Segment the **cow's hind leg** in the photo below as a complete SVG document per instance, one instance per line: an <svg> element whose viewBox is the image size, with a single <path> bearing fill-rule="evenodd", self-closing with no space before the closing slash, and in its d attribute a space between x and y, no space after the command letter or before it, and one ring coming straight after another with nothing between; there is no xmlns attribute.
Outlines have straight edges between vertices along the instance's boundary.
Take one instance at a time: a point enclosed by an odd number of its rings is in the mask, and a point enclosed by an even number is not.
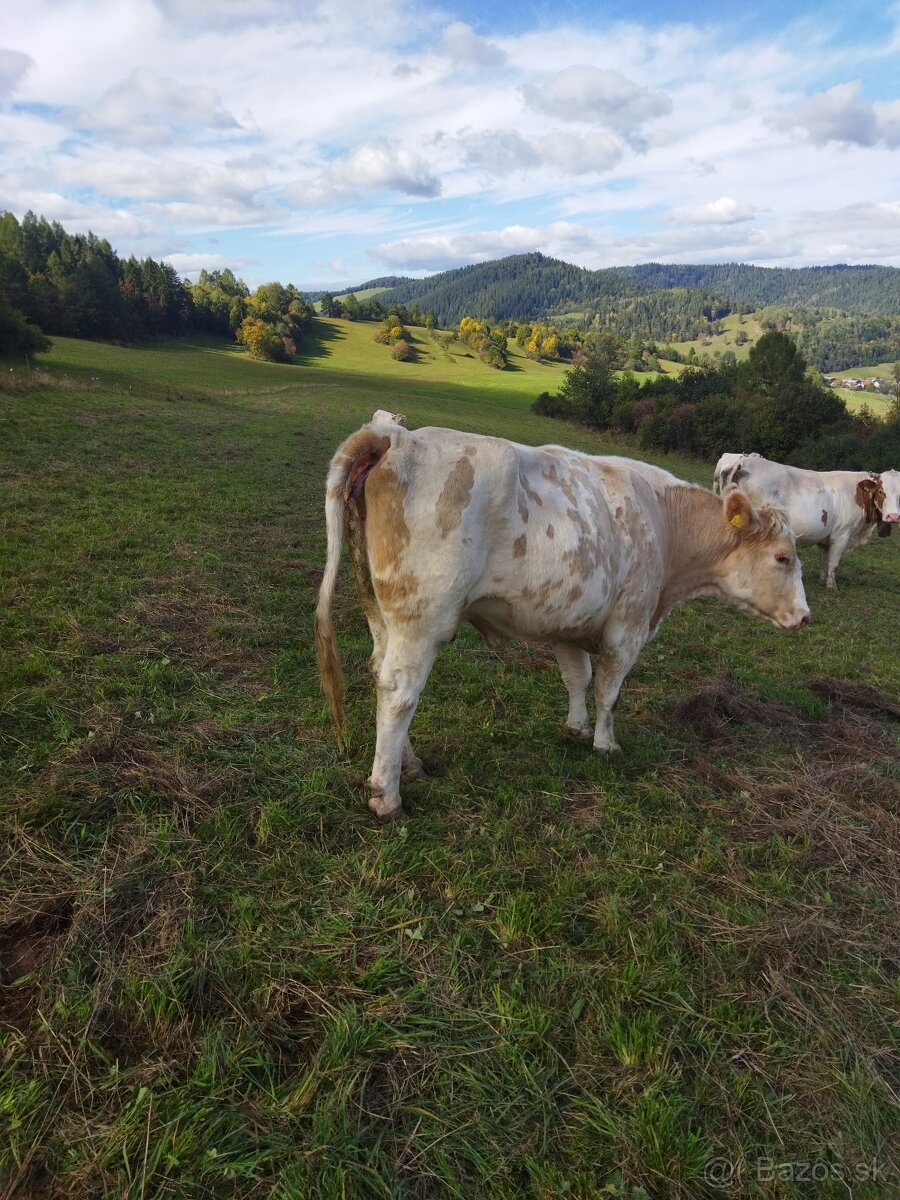
<svg viewBox="0 0 900 1200"><path fill-rule="evenodd" d="M595 691L597 714L593 745L595 750L605 753L617 751L621 749L615 738L613 723L613 711L623 683L646 641L644 631L624 622L607 622L603 635L602 645L597 661L595 675Z"/></svg>
<svg viewBox="0 0 900 1200"><path fill-rule="evenodd" d="M388 630L377 604L373 603L365 610L373 641L373 650L369 663L377 688L388 643ZM402 779L409 781L419 778L426 774L422 761L414 754L408 735L404 741L401 758Z"/></svg>
<svg viewBox="0 0 900 1200"><path fill-rule="evenodd" d="M828 589L837 590L836 577L836 571L841 558L847 547L846 540L840 541L832 539L828 544L822 556L822 581Z"/></svg>
<svg viewBox="0 0 900 1200"><path fill-rule="evenodd" d="M390 819L400 813L401 803L399 788L401 770L407 765L408 730L420 696L437 654L438 644L435 640L390 630L377 678L377 726L376 749L369 785L372 793L368 806L382 819Z"/></svg>
<svg viewBox="0 0 900 1200"><path fill-rule="evenodd" d="M592 731L586 704L586 691L591 679L592 671L590 657L585 651L566 643L554 643L552 647L569 697L569 707L566 725L567 734L579 738L590 739Z"/></svg>

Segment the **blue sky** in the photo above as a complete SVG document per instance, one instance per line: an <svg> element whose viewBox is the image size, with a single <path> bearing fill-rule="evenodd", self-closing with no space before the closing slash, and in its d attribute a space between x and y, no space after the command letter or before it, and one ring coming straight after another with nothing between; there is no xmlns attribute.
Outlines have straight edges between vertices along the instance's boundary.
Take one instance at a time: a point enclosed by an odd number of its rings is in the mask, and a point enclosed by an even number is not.
<svg viewBox="0 0 900 1200"><path fill-rule="evenodd" d="M94 230L123 253L168 258L183 275L229 265L252 285L269 280L342 288L382 274L421 274L535 249L590 268L643 261L738 261L791 266L841 261L900 264L900 4L777 2L731 5L702 0L647 3L520 0L503 3L333 0L34 0L28 6L6 4L0 31L0 210L39 212L75 231Z"/></svg>

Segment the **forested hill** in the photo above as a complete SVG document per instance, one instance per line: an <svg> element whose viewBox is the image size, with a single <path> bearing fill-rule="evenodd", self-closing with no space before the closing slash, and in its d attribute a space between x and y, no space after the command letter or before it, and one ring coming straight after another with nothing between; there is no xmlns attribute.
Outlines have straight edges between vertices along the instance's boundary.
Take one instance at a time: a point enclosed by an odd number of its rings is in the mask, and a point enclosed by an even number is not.
<svg viewBox="0 0 900 1200"><path fill-rule="evenodd" d="M547 320L560 325L570 319L585 328L659 343L689 341L718 332L718 322L733 311L766 310L765 326L792 331L810 360L824 371L896 359L900 342L900 269L876 266L835 266L800 268L764 268L742 264L694 265L647 264L590 271L533 252L449 271L425 279L373 280L359 286L361 291L379 286L389 288L378 297L382 305L401 305L435 315L441 327L455 326L464 315L491 321Z"/></svg>
<svg viewBox="0 0 900 1200"><path fill-rule="evenodd" d="M695 289L654 287L629 279L616 269L591 271L534 252L452 270L419 280L405 279L380 297L383 303L403 305L434 313L440 326L456 325L463 316L474 315L480 319L509 320L559 319L571 315L583 323L639 336L676 340L695 337L710 321L727 314L732 307L717 294ZM359 288L361 292L378 285L370 280Z"/></svg>
<svg viewBox="0 0 900 1200"><path fill-rule="evenodd" d="M433 311L442 327L456 324L465 314L500 319L534 318L548 314L583 308L589 300L612 300L635 294L644 288L615 272L594 272L536 253L530 253L451 270L421 280L407 279L391 289L388 299L393 303L409 305L416 304L424 311ZM371 281L362 288L375 286Z"/></svg>
<svg viewBox="0 0 900 1200"><path fill-rule="evenodd" d="M616 272L644 287L669 289L677 287L717 292L730 300L750 309L772 306L839 309L848 312L900 315L900 269L876 265L859 266L837 265L797 268L769 268L737 263L706 265L646 263L630 267L616 268Z"/></svg>
<svg viewBox="0 0 900 1200"><path fill-rule="evenodd" d="M686 315L709 318L716 309L721 315L735 308L751 310L771 306L899 316L900 312L900 269L880 266L833 266L798 268L767 268L735 263L712 265L651 263L591 271L532 252L448 271L421 280L386 278L364 282L359 290L382 286L390 289L382 299L391 303L419 306L424 311L433 311L442 325L455 324L463 315L497 319L559 317L569 312L610 314L631 312L637 307L653 312L654 334L659 338L684 327Z"/></svg>

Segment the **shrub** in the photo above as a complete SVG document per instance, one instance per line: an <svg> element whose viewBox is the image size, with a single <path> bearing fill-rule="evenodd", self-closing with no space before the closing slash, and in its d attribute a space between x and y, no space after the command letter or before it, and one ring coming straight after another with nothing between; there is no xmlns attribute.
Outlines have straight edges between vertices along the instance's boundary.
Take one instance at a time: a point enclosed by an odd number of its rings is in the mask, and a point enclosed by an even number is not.
<svg viewBox="0 0 900 1200"><path fill-rule="evenodd" d="M28 321L22 313L15 309L0 296L0 354L18 357L22 357L50 350L52 343L37 326Z"/></svg>
<svg viewBox="0 0 900 1200"><path fill-rule="evenodd" d="M391 349L391 354L392 358L398 361L409 361L411 357L411 348L409 342L400 337L393 345Z"/></svg>

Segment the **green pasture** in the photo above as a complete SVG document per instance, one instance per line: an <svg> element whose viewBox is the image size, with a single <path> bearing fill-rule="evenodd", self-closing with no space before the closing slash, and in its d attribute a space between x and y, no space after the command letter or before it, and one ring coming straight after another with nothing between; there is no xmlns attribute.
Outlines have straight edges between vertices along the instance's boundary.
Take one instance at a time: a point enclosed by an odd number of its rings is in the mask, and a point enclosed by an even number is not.
<svg viewBox="0 0 900 1200"><path fill-rule="evenodd" d="M886 395L837 387L833 390L842 398L848 410L854 414L866 407L879 419L886 419L891 407L891 398Z"/></svg>
<svg viewBox="0 0 900 1200"><path fill-rule="evenodd" d="M334 293L336 298L353 294L358 300L363 301L370 299L383 294L392 289L383 286L357 290L351 289L346 289L340 292Z"/></svg>
<svg viewBox="0 0 900 1200"><path fill-rule="evenodd" d="M763 334L763 327L753 315L744 315L733 313L721 320L723 333L688 341L666 343L683 355L687 355L692 347L699 356L705 353L712 357L715 352L732 351L738 361L747 358L750 350ZM749 339L740 346L735 339L739 331L743 331Z"/></svg>
<svg viewBox="0 0 900 1200"><path fill-rule="evenodd" d="M516 644L492 653L469 628L438 658L411 732L431 775L405 788L406 821L382 827L367 812L365 783L375 742L368 632L345 570L335 616L348 685L350 745L338 750L316 680L310 625L324 557L323 478L335 446L379 408L405 412L411 425L439 424L610 453L615 445L529 412L535 393L556 387L563 372L517 356L503 373L412 329L415 362L395 363L367 324L321 321L295 366L265 364L213 339L129 349L58 339L37 374L0 364L0 1194L12 1198L472 1200L744 1197L885 1199L897 1189L896 1051L900 750L897 746L899 547L896 535L845 556L836 595L819 586L814 553L804 554L813 622L799 634L780 631L709 600L680 607L645 649L616 709L622 755L608 760L564 739L565 692L548 650ZM708 484L712 465L668 459L669 469Z"/></svg>

